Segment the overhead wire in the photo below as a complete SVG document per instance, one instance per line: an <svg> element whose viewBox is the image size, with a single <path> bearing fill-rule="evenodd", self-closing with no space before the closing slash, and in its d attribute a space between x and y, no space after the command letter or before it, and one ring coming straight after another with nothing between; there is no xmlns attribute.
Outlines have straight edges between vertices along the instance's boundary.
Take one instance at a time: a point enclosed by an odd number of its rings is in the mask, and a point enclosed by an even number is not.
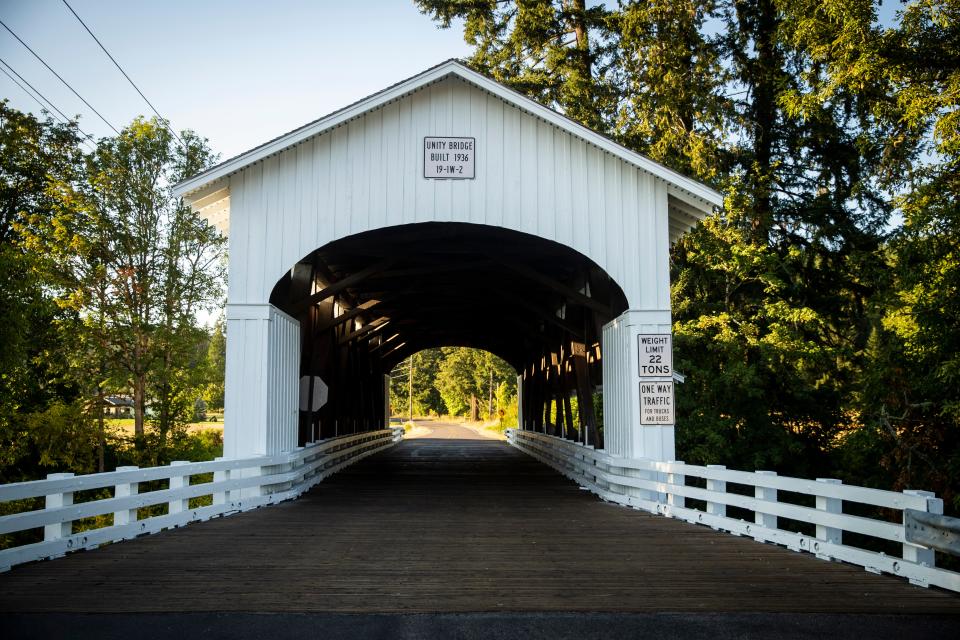
<svg viewBox="0 0 960 640"><path fill-rule="evenodd" d="M39 55L4 22L0 19L0 24L55 76L78 98L89 108L111 129L118 135L120 135L119 130L115 127L82 96Z"/></svg>
<svg viewBox="0 0 960 640"><path fill-rule="evenodd" d="M63 112L44 97L27 81L4 60L0 57L0 70L15 84L29 96L35 100L43 109L49 112L60 122L65 124L70 121ZM24 84L31 88L24 87Z"/></svg>
<svg viewBox="0 0 960 640"><path fill-rule="evenodd" d="M129 75L121 66L100 40L66 0L62 0L63 3L80 23L101 49L131 85L143 99L157 117L164 125L169 132L173 135L184 148L187 146L177 133L171 127L168 120L162 116L157 109L134 82Z"/></svg>
<svg viewBox="0 0 960 640"><path fill-rule="evenodd" d="M35 100L41 107L49 112L63 124L68 125L72 124L83 137L83 141L95 148L91 140L91 136L84 131L74 119L70 118L51 101L38 90L9 64L0 57L0 70L27 94ZM17 77L15 78L10 74L12 73Z"/></svg>

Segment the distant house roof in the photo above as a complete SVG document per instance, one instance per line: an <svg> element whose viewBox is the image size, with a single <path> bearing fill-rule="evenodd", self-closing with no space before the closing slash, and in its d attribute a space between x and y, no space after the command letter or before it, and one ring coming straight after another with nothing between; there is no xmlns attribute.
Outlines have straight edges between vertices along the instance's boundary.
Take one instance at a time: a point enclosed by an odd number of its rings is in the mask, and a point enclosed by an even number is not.
<svg viewBox="0 0 960 640"><path fill-rule="evenodd" d="M457 60L451 59L350 105L236 156L174 186L175 195L183 197L197 210L222 229L226 228L224 217L229 215L227 186L223 179L245 168L372 111L450 76L455 76L498 97L504 101L584 140L665 181L673 195L678 196L677 213L689 217L691 226L723 203L723 196L714 189L631 150L569 118L468 67Z"/></svg>
<svg viewBox="0 0 960 640"><path fill-rule="evenodd" d="M106 405L120 407L133 407L134 403L132 397L124 395L113 395L104 397L104 402Z"/></svg>

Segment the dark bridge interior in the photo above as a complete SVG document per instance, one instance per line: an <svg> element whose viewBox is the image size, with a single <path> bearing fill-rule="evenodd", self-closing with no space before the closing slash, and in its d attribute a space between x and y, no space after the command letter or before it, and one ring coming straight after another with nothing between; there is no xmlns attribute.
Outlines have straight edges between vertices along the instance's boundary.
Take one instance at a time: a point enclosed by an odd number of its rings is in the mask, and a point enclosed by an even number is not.
<svg viewBox="0 0 960 640"><path fill-rule="evenodd" d="M300 376L320 376L329 387L329 402L317 411L301 411L299 441L382 428L385 414L384 377L395 365L421 349L440 346L470 346L490 351L510 363L520 374L522 427L600 446L603 438L592 408L593 389L601 383L600 328L628 308L622 289L594 262L566 246L531 235L492 226L433 222L387 228L350 236L324 246L302 259L275 285L270 302L300 321L302 342ZM578 397L579 415L572 412L570 397Z"/></svg>

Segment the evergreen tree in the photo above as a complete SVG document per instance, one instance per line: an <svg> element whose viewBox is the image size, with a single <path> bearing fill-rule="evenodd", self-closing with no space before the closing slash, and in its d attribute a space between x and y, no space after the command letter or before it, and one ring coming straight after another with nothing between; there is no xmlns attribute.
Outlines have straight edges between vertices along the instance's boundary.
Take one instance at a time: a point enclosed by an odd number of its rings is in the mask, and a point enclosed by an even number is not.
<svg viewBox="0 0 960 640"><path fill-rule="evenodd" d="M690 375L678 392L678 450L685 459L805 474L827 473L868 482L885 482L869 471L882 462L901 488L912 482L950 493L959 476L955 383L957 367L956 242L959 58L957 0L916 0L907 4L892 26L878 23L878 0L799 0L697 0L607 3L584 7L592 65L578 68L590 90L559 92L572 76L554 61L573 58L573 43L560 37L576 3L418 1L417 5L445 27L463 18L465 40L475 47L470 65L672 167L714 184L727 194L725 208L678 242L672 256L673 300L678 368ZM893 212L903 216L904 227L891 237L889 223ZM842 469L837 460L857 462Z"/></svg>

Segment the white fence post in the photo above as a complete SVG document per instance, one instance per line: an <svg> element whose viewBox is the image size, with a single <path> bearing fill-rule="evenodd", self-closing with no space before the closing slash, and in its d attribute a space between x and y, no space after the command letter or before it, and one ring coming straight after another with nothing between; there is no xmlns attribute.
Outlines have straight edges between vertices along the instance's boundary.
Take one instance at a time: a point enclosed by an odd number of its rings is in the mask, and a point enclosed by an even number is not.
<svg viewBox="0 0 960 640"><path fill-rule="evenodd" d="M754 522L762 527L775 530L778 526L777 516L772 514L767 513L758 509L754 514ZM754 491L755 497L758 501L762 501L776 503L778 500L778 490L771 488L760 486L755 486ZM760 476L775 477L778 473L771 471L761 471L754 472ZM754 536L754 540L761 541L766 540L763 536Z"/></svg>
<svg viewBox="0 0 960 640"><path fill-rule="evenodd" d="M168 514L182 513L189 510L189 499L176 499L168 502ZM169 482L169 486L170 490L183 488L190 485L190 474L185 475L171 475ZM187 461L172 461L169 466L173 467L191 464Z"/></svg>
<svg viewBox="0 0 960 640"><path fill-rule="evenodd" d="M726 503L707 501L707 513L723 517L726 517ZM706 479L706 488L708 492L726 493L726 481L718 480ZM707 469L725 470L727 466L721 465L707 465Z"/></svg>
<svg viewBox="0 0 960 640"><path fill-rule="evenodd" d="M59 540L72 535L72 520L67 520L62 522L45 525L44 530L44 542ZM45 508L50 509L73 505L73 492L64 492L62 493L45 495ZM62 479L74 477L74 473L53 473L47 475L47 479ZM50 556L50 558L63 556L63 552L55 555Z"/></svg>
<svg viewBox="0 0 960 640"><path fill-rule="evenodd" d="M227 501L227 491L214 491L212 494L212 501L213 505L225 505ZM214 471L213 483L224 482L230 479L231 475L230 470ZM221 461L225 459L222 457L216 457L214 461Z"/></svg>
<svg viewBox="0 0 960 640"><path fill-rule="evenodd" d="M904 560L931 567L935 567L935 550L905 542L902 546L902 556ZM935 493L921 490L906 490L902 492L906 495L923 497L927 498L925 510L930 513L941 515L943 511L943 500L935 497ZM909 577L910 584L927 587L927 580Z"/></svg>
<svg viewBox="0 0 960 640"><path fill-rule="evenodd" d="M667 503L672 507L685 508L685 496L673 493L672 490L668 490L667 499ZM676 486L683 486L685 483L685 475L683 474L671 472L667 474L667 483ZM684 461L670 461L669 464L674 465L683 465Z"/></svg>
<svg viewBox="0 0 960 640"><path fill-rule="evenodd" d="M114 526L118 526L130 524L137 521L138 517L137 508L131 509L124 509L113 513L113 522ZM131 483L123 483L115 485L114 490L114 496L117 498L128 497L139 494L139 483L133 482ZM116 469L117 472L134 471L140 468L136 466L123 466Z"/></svg>
<svg viewBox="0 0 960 640"><path fill-rule="evenodd" d="M842 529L816 524L816 537L818 541L830 543L839 545L842 544ZM816 495L816 509L828 513L834 513L838 514L842 513L842 500ZM830 561L831 557L828 553L819 551L819 544L815 542L813 548L817 558ZM820 483L837 485L842 483L840 479L824 478L817 478L816 482Z"/></svg>

